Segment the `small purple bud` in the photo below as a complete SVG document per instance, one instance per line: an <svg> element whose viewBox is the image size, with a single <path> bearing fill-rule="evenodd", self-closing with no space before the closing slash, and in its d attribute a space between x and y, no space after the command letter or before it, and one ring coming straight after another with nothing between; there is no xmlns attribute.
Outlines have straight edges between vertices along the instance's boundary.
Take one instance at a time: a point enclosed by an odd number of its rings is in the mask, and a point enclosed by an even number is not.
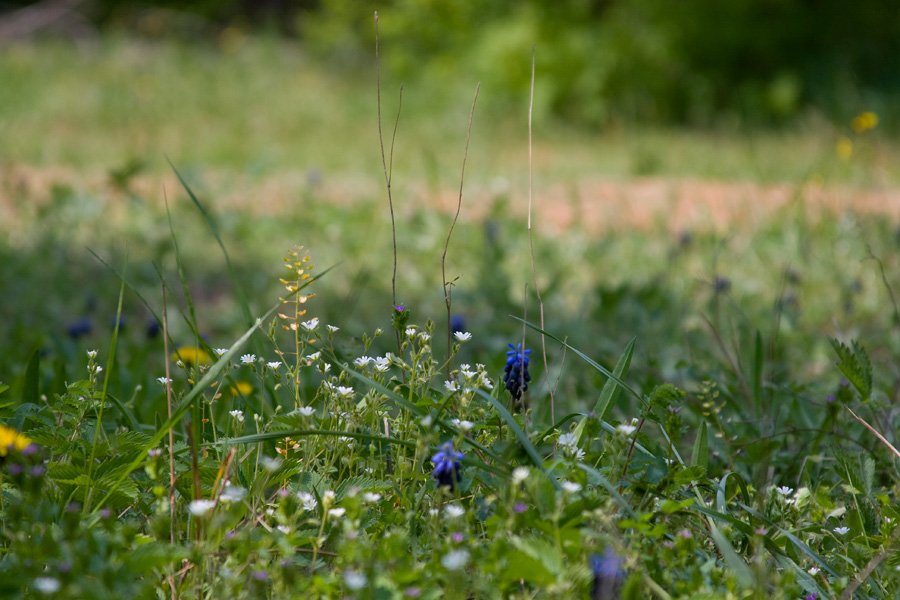
<svg viewBox="0 0 900 600"><path fill-rule="evenodd" d="M411 587L406 588L405 593L406 596L412 598L416 598L420 596L421 592L420 588L413 586L409 586Z"/></svg>
<svg viewBox="0 0 900 600"><path fill-rule="evenodd" d="M106 519L110 518L111 514L111 510L107 508L103 508L100 512L100 514L101 518Z"/></svg>
<svg viewBox="0 0 900 600"><path fill-rule="evenodd" d="M514 511L519 514L523 513L527 510L527 506L525 504L520 502L521 503L517 503L514 507Z"/></svg>
<svg viewBox="0 0 900 600"><path fill-rule="evenodd" d="M21 450L21 454L25 456L29 456L34 454L38 452L39 448L36 444L32 443L27 446Z"/></svg>
<svg viewBox="0 0 900 600"><path fill-rule="evenodd" d="M833 402L835 399L835 395L833 394L831 394L826 397L826 402L829 403Z"/></svg>
<svg viewBox="0 0 900 600"><path fill-rule="evenodd" d="M279 490L278 494L280 498L284 498L289 497L290 493L287 489L283 488Z"/></svg>
<svg viewBox="0 0 900 600"><path fill-rule="evenodd" d="M268 573L264 570L258 570L253 573L253 578L258 581L265 581L268 577Z"/></svg>
<svg viewBox="0 0 900 600"><path fill-rule="evenodd" d="M451 538L456 544L461 543L464 539L463 533L457 532L453 534L452 534Z"/></svg>
<svg viewBox="0 0 900 600"><path fill-rule="evenodd" d="M30 470L31 476L36 477L40 477L46 472L46 468L42 465L34 465Z"/></svg>
<svg viewBox="0 0 900 600"><path fill-rule="evenodd" d="M398 305L394 307L397 312L403 312L405 309L405 305Z"/></svg>
<svg viewBox="0 0 900 600"><path fill-rule="evenodd" d="M21 475L24 471L24 465L18 463L14 463L9 465L9 471L11 475Z"/></svg>

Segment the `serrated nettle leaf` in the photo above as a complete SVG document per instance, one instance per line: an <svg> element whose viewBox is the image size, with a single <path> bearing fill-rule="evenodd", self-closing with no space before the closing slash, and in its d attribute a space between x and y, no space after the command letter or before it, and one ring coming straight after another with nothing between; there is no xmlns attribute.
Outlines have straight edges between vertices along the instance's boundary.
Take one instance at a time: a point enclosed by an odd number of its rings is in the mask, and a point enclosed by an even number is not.
<svg viewBox="0 0 900 600"><path fill-rule="evenodd" d="M852 349L836 339L830 339L831 344L838 357L836 365L846 378L857 390L865 402L871 398L872 386L872 365L865 350L855 340L851 342Z"/></svg>

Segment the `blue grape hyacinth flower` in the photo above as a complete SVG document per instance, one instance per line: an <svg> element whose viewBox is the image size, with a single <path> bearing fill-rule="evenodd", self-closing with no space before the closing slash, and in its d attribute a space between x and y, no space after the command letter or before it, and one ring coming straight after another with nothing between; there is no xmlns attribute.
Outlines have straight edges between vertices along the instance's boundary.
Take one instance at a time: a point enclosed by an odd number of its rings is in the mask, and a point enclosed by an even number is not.
<svg viewBox="0 0 900 600"><path fill-rule="evenodd" d="M604 555L593 554L589 560L589 565L593 575L593 581L591 595L591 600L612 600L617 597L617 588L624 574L622 568L623 558L616 554L612 547L607 547Z"/></svg>
<svg viewBox="0 0 900 600"><path fill-rule="evenodd" d="M448 486L452 492L455 488L455 484L461 481L460 468L460 462L464 457L463 453L454 450L452 441L449 441L440 446L440 449L431 459L435 466L432 476L436 479L438 487Z"/></svg>
<svg viewBox="0 0 900 600"><path fill-rule="evenodd" d="M520 400L523 394L528 388L528 383L531 379L528 369L530 359L528 355L532 350L522 350L521 342L517 347L509 343L510 350L506 352L507 358L504 374L504 381L506 389L509 391L515 400Z"/></svg>

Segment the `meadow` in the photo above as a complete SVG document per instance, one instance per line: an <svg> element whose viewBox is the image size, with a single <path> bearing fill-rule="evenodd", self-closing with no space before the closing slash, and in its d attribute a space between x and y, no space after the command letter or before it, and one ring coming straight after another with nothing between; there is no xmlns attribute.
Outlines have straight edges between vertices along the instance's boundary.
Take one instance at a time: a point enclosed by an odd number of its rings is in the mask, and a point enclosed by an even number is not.
<svg viewBox="0 0 900 600"><path fill-rule="evenodd" d="M323 67L291 43L260 36L208 45L108 37L81 43L45 41L7 47L0 56L0 357L0 592L4 597L413 598L896 598L900 592L897 414L900 315L895 296L898 269L897 144L868 112L840 125L812 112L780 130L728 127L699 131L618 125L586 131L545 116L534 124L533 186L529 188L528 95L517 110L492 98L491 81L482 82L466 140L476 81L415 80L401 85L387 68L381 72L382 129L389 167L382 166L374 65L351 75Z"/></svg>

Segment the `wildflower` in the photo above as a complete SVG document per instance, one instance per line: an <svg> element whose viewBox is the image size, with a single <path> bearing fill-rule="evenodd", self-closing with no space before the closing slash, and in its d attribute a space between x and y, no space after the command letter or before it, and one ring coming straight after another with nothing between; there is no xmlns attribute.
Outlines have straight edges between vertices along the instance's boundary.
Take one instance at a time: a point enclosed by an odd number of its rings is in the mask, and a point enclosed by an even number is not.
<svg viewBox="0 0 900 600"><path fill-rule="evenodd" d="M216 348L212 351L218 356L223 356L229 350L226 348Z"/></svg>
<svg viewBox="0 0 900 600"><path fill-rule="evenodd" d="M341 517L345 514L346 510L345 508L333 508L328 510L329 517L330 516L335 518L339 518Z"/></svg>
<svg viewBox="0 0 900 600"><path fill-rule="evenodd" d="M873 112L867 111L855 116L851 122L852 129L857 133L861 133L869 129L876 127L878 123L878 116Z"/></svg>
<svg viewBox="0 0 900 600"><path fill-rule="evenodd" d="M447 570L454 571L463 568L468 562L470 555L468 551L464 549L460 549L449 552L441 558L441 563Z"/></svg>
<svg viewBox="0 0 900 600"><path fill-rule="evenodd" d="M316 352L311 354L306 357L310 361L317 361L320 357L322 352L318 351Z"/></svg>
<svg viewBox="0 0 900 600"><path fill-rule="evenodd" d="M97 357L98 351L96 350L91 350L86 353L89 359L94 359Z"/></svg>
<svg viewBox="0 0 900 600"><path fill-rule="evenodd" d="M849 138L842 136L836 144L835 150L839 157L843 160L849 160L852 155L853 151L853 143Z"/></svg>
<svg viewBox="0 0 900 600"><path fill-rule="evenodd" d="M225 487L221 495L221 500L228 502L238 502L244 499L248 495L248 491L245 488L228 484Z"/></svg>
<svg viewBox="0 0 900 600"><path fill-rule="evenodd" d="M577 493L581 491L582 487L578 482L565 481L561 483L563 490L567 492L572 494Z"/></svg>
<svg viewBox="0 0 900 600"><path fill-rule="evenodd" d="M624 424L620 424L616 428L618 432L622 433L623 435L628 436L632 434L636 431L637 427L633 425Z"/></svg>
<svg viewBox="0 0 900 600"><path fill-rule="evenodd" d="M780 486L782 487L778 487L774 490L783 496L787 496L791 494L794 490L791 488L787 486Z"/></svg>
<svg viewBox="0 0 900 600"><path fill-rule="evenodd" d="M351 590L356 591L363 589L368 584L368 580L365 574L354 571L348 571L344 577L346 586Z"/></svg>
<svg viewBox="0 0 900 600"><path fill-rule="evenodd" d="M216 505L215 501L203 499L199 499L191 502L188 506L188 510L192 515L200 517L204 516L210 512Z"/></svg>
<svg viewBox="0 0 900 600"><path fill-rule="evenodd" d="M282 464L282 460L279 458L274 458L266 456L263 456L260 461L263 467L268 471L273 472L280 468Z"/></svg>
<svg viewBox="0 0 900 600"><path fill-rule="evenodd" d="M460 517L465 514L465 509L460 506L453 504L448 504L444 509L447 516L451 518L456 518Z"/></svg>
<svg viewBox="0 0 900 600"><path fill-rule="evenodd" d="M332 490L326 490L322 495L323 502L327 505L332 505L336 498L336 493Z"/></svg>
<svg viewBox="0 0 900 600"><path fill-rule="evenodd" d="M406 336L411 338L415 336L416 332L415 327L407 327L405 331Z"/></svg>
<svg viewBox="0 0 900 600"><path fill-rule="evenodd" d="M277 362L267 362L266 365L269 368L273 370L277 370L281 365L283 363Z"/></svg>
<svg viewBox="0 0 900 600"><path fill-rule="evenodd" d="M532 351L528 350L523 351L521 343L517 347L509 344L511 350L506 352L507 358L504 374L504 381L506 388L511 394L515 400L520 400L523 394L528 388L528 383L531 379L528 369L530 359L528 355Z"/></svg>
<svg viewBox="0 0 900 600"><path fill-rule="evenodd" d="M250 364L256 361L256 355L252 354L246 354L241 356L241 362L244 364Z"/></svg>
<svg viewBox="0 0 900 600"><path fill-rule="evenodd" d="M301 407L297 410L304 416L308 416L306 417L313 415L315 412L315 408L308 406L304 407Z"/></svg>
<svg viewBox="0 0 900 600"><path fill-rule="evenodd" d="M160 384L165 385L172 383L173 379L164 377L160 377L156 379Z"/></svg>
<svg viewBox="0 0 900 600"><path fill-rule="evenodd" d="M445 381L444 385L446 390L451 393L455 392L459 390L459 387L457 383L453 381Z"/></svg>
<svg viewBox="0 0 900 600"><path fill-rule="evenodd" d="M211 360L207 352L203 348L188 346L184 346L179 348L170 355L170 360L183 363L188 366L199 366L209 364Z"/></svg>
<svg viewBox="0 0 900 600"><path fill-rule="evenodd" d="M340 386L336 386L336 391L340 396L348 398L353 396L355 391L352 387Z"/></svg>
<svg viewBox="0 0 900 600"><path fill-rule="evenodd" d="M571 448L575 448L578 440L578 436L572 433L566 433L559 436L559 440L558 441L560 446Z"/></svg>
<svg viewBox="0 0 900 600"><path fill-rule="evenodd" d="M850 527L840 526L842 527L837 527L833 529L834 532L840 535L845 535L850 531Z"/></svg>
<svg viewBox="0 0 900 600"><path fill-rule="evenodd" d="M519 514L523 513L527 510L527 506L523 503L519 502L514 507L514 511Z"/></svg>
<svg viewBox="0 0 900 600"><path fill-rule="evenodd" d="M319 318L314 318L307 321L301 322L301 326L308 331L312 332L316 329L319 323Z"/></svg>
<svg viewBox="0 0 900 600"><path fill-rule="evenodd" d="M32 444L32 440L14 429L6 426L0 425L0 459L6 456L8 452L13 450L22 452Z"/></svg>
<svg viewBox="0 0 900 600"><path fill-rule="evenodd" d="M365 502L374 503L378 502L382 498L381 494L376 493L372 492L368 492L363 495L363 499Z"/></svg>
<svg viewBox="0 0 900 600"><path fill-rule="evenodd" d="M312 511L316 508L318 503L315 497L311 494L307 492L298 492L297 496L301 504L302 509L305 511Z"/></svg>
<svg viewBox="0 0 900 600"><path fill-rule="evenodd" d="M88 367L89 372L96 374L97 374L103 371L102 367L98 365L94 365Z"/></svg>
<svg viewBox="0 0 900 600"><path fill-rule="evenodd" d="M359 367L364 367L374 360L374 359L368 356L362 356L354 360L354 364Z"/></svg>
<svg viewBox="0 0 900 600"><path fill-rule="evenodd" d="M61 587L61 583L58 579L50 577L45 577L36 577L33 582L35 589L45 594L52 594L57 592Z"/></svg>
<svg viewBox="0 0 900 600"><path fill-rule="evenodd" d="M445 442L440 449L431 459L435 466L432 476L437 480L438 487L448 486L452 492L455 488L455 483L461 481L460 468L460 462L464 457L463 453L458 451L454 451L452 442Z"/></svg>
<svg viewBox="0 0 900 600"><path fill-rule="evenodd" d="M612 547L608 546L603 556L596 554L592 555L589 560L589 566L593 575L593 581L591 595L592 600L611 600L617 597L616 590L624 574L622 568L623 559L615 553Z"/></svg>
<svg viewBox="0 0 900 600"><path fill-rule="evenodd" d="M470 421L466 420L462 420L454 418L451 422L457 427L464 432L468 432L474 427L474 423Z"/></svg>
<svg viewBox="0 0 900 600"><path fill-rule="evenodd" d="M234 395L246 395L250 394L253 390L253 386L249 382L243 381L236 381L234 385L229 388L230 392Z"/></svg>
<svg viewBox="0 0 900 600"><path fill-rule="evenodd" d="M336 332L341 328L328 324L330 325L326 325L327 329L331 332Z"/></svg>
<svg viewBox="0 0 900 600"><path fill-rule="evenodd" d="M263 570L256 570L258 571L254 571L253 575L252 575L255 580L260 581L264 581L268 579L268 576L267 571Z"/></svg>
<svg viewBox="0 0 900 600"><path fill-rule="evenodd" d="M807 572L811 575L814 576L820 572L821 570L820 568L813 566L815 567L811 567Z"/></svg>
<svg viewBox="0 0 900 600"><path fill-rule="evenodd" d="M453 542L458 544L463 542L465 538L463 534L459 532L455 532L457 533L452 534L451 538Z"/></svg>
<svg viewBox="0 0 900 600"><path fill-rule="evenodd" d="M473 335L468 332L457 331L453 333L455 339L461 342L469 341Z"/></svg>
<svg viewBox="0 0 900 600"><path fill-rule="evenodd" d="M812 594L808 594L805 598L805 600L817 600L819 597L817 593L810 593Z"/></svg>
<svg viewBox="0 0 900 600"><path fill-rule="evenodd" d="M514 469L512 473L512 480L514 484L519 484L523 482L527 479L529 475L529 471L528 467L523 466L519 466Z"/></svg>
<svg viewBox="0 0 900 600"><path fill-rule="evenodd" d="M458 314L453 314L450 319L450 328L451 332L456 333L460 333L464 332L466 323L465 324L465 319L462 315Z"/></svg>
<svg viewBox="0 0 900 600"><path fill-rule="evenodd" d="M240 410L232 410L228 412L237 422L242 423L244 422L244 415L242 411Z"/></svg>
<svg viewBox="0 0 900 600"><path fill-rule="evenodd" d="M151 316L147 320L145 326L145 334L148 339L154 339L158 336L161 331L161 326L159 322L156 318Z"/></svg>
<svg viewBox="0 0 900 600"><path fill-rule="evenodd" d="M380 372L384 372L387 371L391 364L390 358L386 357L380 357L375 359L375 369Z"/></svg>

